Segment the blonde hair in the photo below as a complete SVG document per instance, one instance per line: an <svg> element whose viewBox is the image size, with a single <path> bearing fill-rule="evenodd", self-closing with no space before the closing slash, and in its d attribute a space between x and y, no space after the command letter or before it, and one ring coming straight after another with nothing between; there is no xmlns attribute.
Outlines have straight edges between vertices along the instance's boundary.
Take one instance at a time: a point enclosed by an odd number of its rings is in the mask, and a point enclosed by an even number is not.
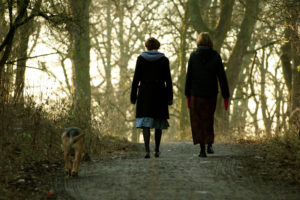
<svg viewBox="0 0 300 200"><path fill-rule="evenodd" d="M206 46L212 48L213 48L213 43L208 32L202 32L198 35L197 42L197 47L202 46Z"/></svg>

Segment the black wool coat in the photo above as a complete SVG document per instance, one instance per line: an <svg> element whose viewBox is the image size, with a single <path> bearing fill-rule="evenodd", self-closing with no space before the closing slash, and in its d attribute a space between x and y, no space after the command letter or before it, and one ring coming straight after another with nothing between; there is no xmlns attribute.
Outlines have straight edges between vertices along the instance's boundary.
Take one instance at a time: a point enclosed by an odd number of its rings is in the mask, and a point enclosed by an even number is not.
<svg viewBox="0 0 300 200"><path fill-rule="evenodd" d="M136 66L132 83L131 94L131 103L136 103L136 118L145 117L151 117L157 119L169 119L168 103L172 102L173 98L173 93L171 76L170 72L169 61L167 57L163 56L157 60L151 61L147 60L140 55L137 59Z"/></svg>
<svg viewBox="0 0 300 200"><path fill-rule="evenodd" d="M218 91L218 81L220 86L223 98L227 98L230 97L228 84L226 76L220 55L212 49L208 47L201 46L191 53L188 64L188 68L186 77L185 94L186 96L207 97L212 97L217 95Z"/></svg>

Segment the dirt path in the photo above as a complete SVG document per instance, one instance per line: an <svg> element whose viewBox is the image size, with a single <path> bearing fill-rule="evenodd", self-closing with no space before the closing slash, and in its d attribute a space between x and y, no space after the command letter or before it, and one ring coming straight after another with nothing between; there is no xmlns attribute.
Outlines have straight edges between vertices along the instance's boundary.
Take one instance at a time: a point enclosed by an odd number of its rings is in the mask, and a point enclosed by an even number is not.
<svg viewBox="0 0 300 200"><path fill-rule="evenodd" d="M152 155L151 159L143 159L144 154L143 151L133 153L129 156L117 156L112 159L107 159L82 165L79 178L73 179L66 179L57 181L56 190L68 195L62 195L57 199L96 200L176 200L178 199L197 200L203 199L208 200L254 200L286 200L300 200L300 190L296 186L292 186L277 182L263 180L249 175L245 176L247 168L241 160L245 159L252 152L247 150L247 148L239 145L219 144L214 145L216 153L206 158L198 158L198 148L189 142L180 142L163 144L161 148L162 153L160 158L156 158Z"/></svg>

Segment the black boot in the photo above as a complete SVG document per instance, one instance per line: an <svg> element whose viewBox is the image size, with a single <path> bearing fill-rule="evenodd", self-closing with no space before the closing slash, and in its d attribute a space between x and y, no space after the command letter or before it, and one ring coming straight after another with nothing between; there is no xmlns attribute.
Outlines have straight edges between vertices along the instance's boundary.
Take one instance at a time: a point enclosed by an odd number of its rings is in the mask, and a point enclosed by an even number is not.
<svg viewBox="0 0 300 200"><path fill-rule="evenodd" d="M146 160L148 158L150 158L150 149L149 145L150 141L150 128L143 128L143 135L145 147L146 154L145 156Z"/></svg>
<svg viewBox="0 0 300 200"><path fill-rule="evenodd" d="M212 145L213 144L208 144L207 149L207 153L209 154L213 154L214 152Z"/></svg>
<svg viewBox="0 0 300 200"><path fill-rule="evenodd" d="M159 157L160 152L159 151L160 144L161 140L162 130L160 129L155 129L155 155L154 153L155 157Z"/></svg>
<svg viewBox="0 0 300 200"><path fill-rule="evenodd" d="M205 149L205 144L200 144L200 150L201 148L200 152L199 157L207 157Z"/></svg>

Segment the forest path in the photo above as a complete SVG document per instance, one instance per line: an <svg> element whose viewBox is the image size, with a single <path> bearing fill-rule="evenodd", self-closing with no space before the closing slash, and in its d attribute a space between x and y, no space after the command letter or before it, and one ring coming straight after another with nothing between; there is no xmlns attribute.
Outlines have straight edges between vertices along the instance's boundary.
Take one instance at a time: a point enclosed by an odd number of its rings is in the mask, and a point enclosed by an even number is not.
<svg viewBox="0 0 300 200"><path fill-rule="evenodd" d="M143 159L144 151L134 152L128 156L116 156L111 159L106 159L82 165L80 171L80 177L73 179L67 179L61 180L57 187L64 190L68 197L59 196L58 199L95 200L183 200L199 200L203 199L208 200L270 200L285 200L300 200L300 190L293 186L285 185L285 183L263 180L253 176L246 172L247 167L243 166L243 159L247 159L247 156L251 156L251 151L244 146L229 144L218 144L214 145L216 153L205 158L198 158L199 151L198 146L194 146L191 142L177 142L175 143L163 143L161 149L162 154L159 158L155 158L152 154L150 159Z"/></svg>

